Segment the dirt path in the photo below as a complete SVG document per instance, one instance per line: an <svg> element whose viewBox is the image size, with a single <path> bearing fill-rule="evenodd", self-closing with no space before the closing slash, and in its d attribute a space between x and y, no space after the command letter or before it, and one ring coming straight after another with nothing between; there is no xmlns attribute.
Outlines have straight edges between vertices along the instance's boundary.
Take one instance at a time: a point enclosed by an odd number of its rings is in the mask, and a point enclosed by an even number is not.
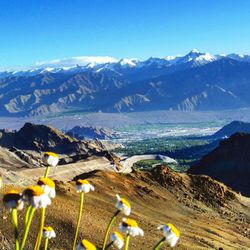
<svg viewBox="0 0 250 250"><path fill-rule="evenodd" d="M118 172L125 173L130 173L134 164L135 163L139 161L146 160L161 160L166 163L172 163L177 164L177 161L172 158L163 155L157 154L150 154L146 155L135 155L131 157L129 157L119 163L122 165L123 169Z"/></svg>
<svg viewBox="0 0 250 250"><path fill-rule="evenodd" d="M81 174L90 172L94 170L108 170L113 171L112 165L110 163L105 157L97 157L95 158L90 158L84 161L80 161L76 163L64 165L59 166L50 170L49 177L56 180L65 182L70 181L76 176ZM0 169L1 173L2 173L7 184L11 184L15 183L17 185L27 185L36 181L39 177L44 175L45 168L32 168L30 169L25 169L17 171L11 171L4 169Z"/></svg>

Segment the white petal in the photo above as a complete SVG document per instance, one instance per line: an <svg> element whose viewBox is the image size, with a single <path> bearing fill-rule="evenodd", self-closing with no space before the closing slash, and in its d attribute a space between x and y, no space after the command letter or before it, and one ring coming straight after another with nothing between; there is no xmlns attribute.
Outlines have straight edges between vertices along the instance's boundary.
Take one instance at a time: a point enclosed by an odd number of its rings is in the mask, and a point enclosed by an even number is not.
<svg viewBox="0 0 250 250"><path fill-rule="evenodd" d="M178 237L174 234L172 234L172 235L166 238L166 240L172 248L173 247L177 244L177 243L179 239L179 237Z"/></svg>
<svg viewBox="0 0 250 250"><path fill-rule="evenodd" d="M51 202L51 201L47 194L43 194L39 196L35 196L31 198L30 203L34 208L45 208L52 203Z"/></svg>
<svg viewBox="0 0 250 250"><path fill-rule="evenodd" d="M90 188L93 192L95 190L94 186L90 184L89 183L90 186Z"/></svg>
<svg viewBox="0 0 250 250"><path fill-rule="evenodd" d="M117 200L120 201L121 199L119 195L117 194L116 193Z"/></svg>
<svg viewBox="0 0 250 250"><path fill-rule="evenodd" d="M82 186L82 190L84 193L88 193L90 190L90 186L87 184L83 184Z"/></svg>
<svg viewBox="0 0 250 250"><path fill-rule="evenodd" d="M123 205L123 210L122 210L125 215L128 216L129 216L131 212L131 208L126 206L127 205Z"/></svg>

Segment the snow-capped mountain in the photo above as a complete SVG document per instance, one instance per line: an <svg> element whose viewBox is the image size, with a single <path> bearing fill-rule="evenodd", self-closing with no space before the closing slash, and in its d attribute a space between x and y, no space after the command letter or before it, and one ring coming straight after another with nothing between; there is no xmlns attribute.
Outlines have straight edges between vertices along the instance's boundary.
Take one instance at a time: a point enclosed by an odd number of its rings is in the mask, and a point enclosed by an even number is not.
<svg viewBox="0 0 250 250"><path fill-rule="evenodd" d="M67 58L60 60L55 60L47 62L40 62L36 65L27 70L13 71L4 71L0 72L0 78L10 77L17 76L23 76L27 77L48 72L53 73L78 73L87 71L100 72L113 72L119 74L127 73L127 71L131 71L146 69L150 67L158 69L167 68L171 67L173 70L173 67L197 67L218 60L228 58L238 61L246 62L250 62L250 55L234 54L234 53L226 55L223 54L219 55L212 55L208 53L204 53L197 50L198 49L193 49L187 54L183 56L167 56L162 58L152 57L143 61L134 58L130 59L119 59L111 57L74 57L67 59Z"/></svg>
<svg viewBox="0 0 250 250"><path fill-rule="evenodd" d="M198 49L194 49L191 51L186 55L182 57L178 57L172 60L172 64L179 64L192 63L194 67L195 66L199 66L216 60L216 56L211 55L208 53L202 53L197 50Z"/></svg>
<svg viewBox="0 0 250 250"><path fill-rule="evenodd" d="M25 71L8 71L0 73L0 116L17 115L40 115L65 112L88 112L92 111L115 112L122 112L156 110L181 110L185 111L202 110L218 110L250 107L250 63L249 56L233 54L227 55L212 55L193 50L184 56L170 56L162 58L152 57L144 61L135 59L107 60L91 60L72 65L68 62L64 65L59 66L45 64Z"/></svg>

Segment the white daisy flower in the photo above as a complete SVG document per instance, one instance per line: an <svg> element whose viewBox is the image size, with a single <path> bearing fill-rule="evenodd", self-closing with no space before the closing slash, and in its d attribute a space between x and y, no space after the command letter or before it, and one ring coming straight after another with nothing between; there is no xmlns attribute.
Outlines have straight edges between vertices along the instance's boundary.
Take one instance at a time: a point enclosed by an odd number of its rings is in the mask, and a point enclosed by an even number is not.
<svg viewBox="0 0 250 250"><path fill-rule="evenodd" d="M87 240L85 239L84 239L77 245L76 250L95 250L97 249L96 246Z"/></svg>
<svg viewBox="0 0 250 250"><path fill-rule="evenodd" d="M77 193L81 192L86 193L90 192L90 190L94 191L95 190L94 186L91 185L88 180L78 179L76 182L76 189Z"/></svg>
<svg viewBox="0 0 250 250"><path fill-rule="evenodd" d="M22 196L23 196L23 200L28 202L32 207L37 208L45 208L52 203L48 195L44 192L43 188L37 185L38 186L31 186L24 190Z"/></svg>
<svg viewBox="0 0 250 250"><path fill-rule="evenodd" d="M11 190L3 196L3 202L5 207L9 210L15 209L19 210L23 209L24 205L24 203L22 199L22 197L18 191L14 190Z"/></svg>
<svg viewBox="0 0 250 250"><path fill-rule="evenodd" d="M44 191L49 197L50 198L55 198L56 194L55 188L55 184L54 181L49 178L46 178L42 177L38 180L37 184L42 187L42 188Z"/></svg>
<svg viewBox="0 0 250 250"><path fill-rule="evenodd" d="M139 227L138 226L137 222L135 220L126 218L124 218L123 217L122 222L120 225L120 229L121 231L127 233L125 234L130 235L134 237L135 236L144 236L144 231Z"/></svg>
<svg viewBox="0 0 250 250"><path fill-rule="evenodd" d="M117 209L121 211L127 216L129 216L131 212L131 206L129 202L125 199L124 198L120 198L120 197L118 194L116 195L117 199L116 205L115 205Z"/></svg>
<svg viewBox="0 0 250 250"><path fill-rule="evenodd" d="M123 237L119 232L115 231L111 236L111 240L115 246L119 249L122 249L124 244L124 239Z"/></svg>
<svg viewBox="0 0 250 250"><path fill-rule="evenodd" d="M57 166L57 165L59 161L59 157L56 153L50 152L45 152L42 159L43 163L47 166L49 166L53 167Z"/></svg>
<svg viewBox="0 0 250 250"><path fill-rule="evenodd" d="M43 227L43 237L45 238L52 239L50 238L55 238L56 236L55 232L52 227L48 226L49 227Z"/></svg>
<svg viewBox="0 0 250 250"><path fill-rule="evenodd" d="M176 245L180 237L180 233L179 231L173 224L169 223L165 225L161 225L157 228L161 230L164 236L166 241L167 241L171 248L172 247L176 246Z"/></svg>

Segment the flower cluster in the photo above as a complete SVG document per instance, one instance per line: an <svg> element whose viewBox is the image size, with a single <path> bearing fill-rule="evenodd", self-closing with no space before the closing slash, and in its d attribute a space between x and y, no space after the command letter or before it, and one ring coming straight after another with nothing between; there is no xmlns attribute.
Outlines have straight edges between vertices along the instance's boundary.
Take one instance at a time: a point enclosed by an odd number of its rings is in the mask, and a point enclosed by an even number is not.
<svg viewBox="0 0 250 250"><path fill-rule="evenodd" d="M34 248L36 250L40 249L41 240L42 234L46 239L46 244L48 244L47 240L55 236L54 230L50 227L43 227L45 216L45 210L47 206L51 204L51 199L55 198L56 194L55 189L55 182L46 176L38 179L37 185L33 185L28 187L21 192L15 190L11 190L6 193L3 197L3 201L5 208L11 212L12 222L14 230L15 242L15 250L24 250L30 226L34 215L35 210L40 209L42 210L41 215L39 232L37 238L36 244ZM48 175L48 167L55 167L58 163L59 159L57 154L50 152L46 152L43 157L43 161L47 168L46 167L45 175ZM21 241L19 238L18 219L17 211L21 210L25 207L25 203L29 204L28 205L26 212L25 218L24 233ZM2 176L0 176L0 188L2 185Z"/></svg>
<svg viewBox="0 0 250 250"><path fill-rule="evenodd" d="M51 205L52 201L56 196L55 182L48 177L50 167L55 167L59 161L58 155L52 152L45 152L42 160L46 167L44 177L39 178L36 185L33 185L26 188L21 192L13 189L7 192L3 197L3 203L6 209L11 212L12 222L14 230L15 244L15 250L24 250L31 223L34 215L35 210L40 209L40 226L38 231L35 245L33 249L36 250L42 249L40 247L42 238L44 238L44 250L48 249L48 243L50 239L56 237L56 234L54 230L51 226L44 226L45 217L45 213L47 206ZM131 205L129 201L117 194L115 205L116 210L110 220L107 226L103 243L102 250L106 250L112 246L118 249L123 249L128 250L129 246L129 241L131 237L144 236L144 231L138 225L136 220L129 218L122 218L119 224L119 228L120 232L116 231L110 234L111 229L120 213L126 216L131 216ZM98 248L92 243L85 239L78 241L78 235L83 213L83 206L85 194L95 190L94 186L86 179L77 179L75 185L76 191L79 195L80 199L78 216L73 246L72 250L95 250ZM178 244L180 237L180 232L173 224L170 223L157 227L161 230L164 237L158 242L154 249L159 249L164 242L167 242L170 247L174 247ZM17 211L25 208L25 202L28 206L27 207L24 223L24 233L22 239L19 234L18 223L18 218ZM3 186L2 177L0 174L0 188ZM111 241L108 243L108 238Z"/></svg>

